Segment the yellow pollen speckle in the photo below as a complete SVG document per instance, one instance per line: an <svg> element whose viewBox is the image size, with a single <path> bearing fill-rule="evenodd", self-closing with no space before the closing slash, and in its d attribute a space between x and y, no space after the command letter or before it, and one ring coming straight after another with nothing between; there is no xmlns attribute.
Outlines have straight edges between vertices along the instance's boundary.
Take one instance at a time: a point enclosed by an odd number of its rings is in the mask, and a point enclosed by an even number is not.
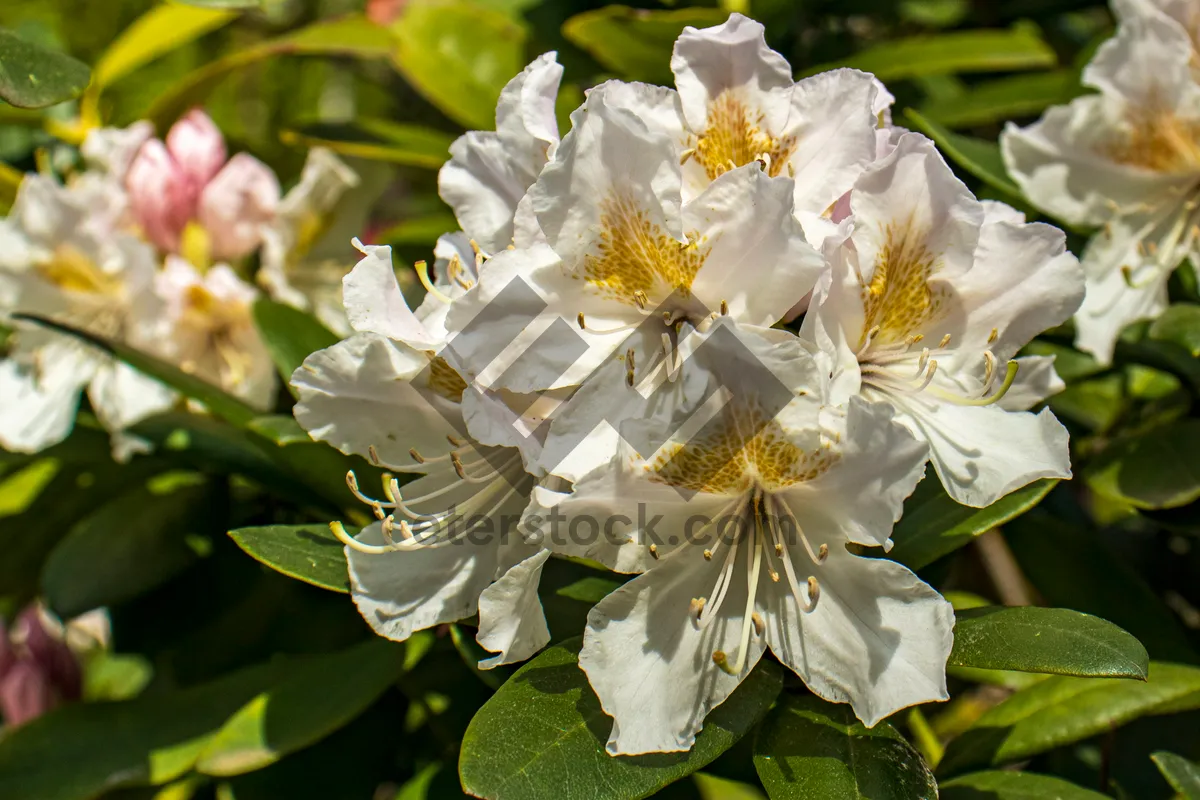
<svg viewBox="0 0 1200 800"><path fill-rule="evenodd" d="M704 168L711 181L730 169L746 165L766 154L767 173L772 177L780 175L795 149L797 142L794 136L775 138L763 130L764 114L751 110L730 90L726 89L709 104L706 131L696 139L694 156Z"/></svg>
<svg viewBox="0 0 1200 800"><path fill-rule="evenodd" d="M1099 149L1100 153L1118 163L1159 173L1174 174L1200 171L1200 121L1179 119L1173 111L1155 103L1149 106L1130 109L1126 116L1127 127L1122 134L1103 143Z"/></svg>
<svg viewBox="0 0 1200 800"><path fill-rule="evenodd" d="M50 260L38 264L37 270L44 279L66 291L82 294L103 295L115 295L120 293L122 283L118 278L103 271L83 253L71 245L63 244L56 247Z"/></svg>
<svg viewBox="0 0 1200 800"><path fill-rule="evenodd" d="M428 384L429 388L437 394L455 402L461 402L463 394L467 390L467 385L463 378L443 358L431 356Z"/></svg>
<svg viewBox="0 0 1200 800"><path fill-rule="evenodd" d="M689 296L693 280L707 257L707 249L697 244L681 244L655 224L630 196L616 193L601 203L601 235L597 253L586 258L583 269L583 276L587 282L612 298L644 309L648 302L659 302L677 290Z"/></svg>
<svg viewBox="0 0 1200 800"><path fill-rule="evenodd" d="M865 343L869 330L878 329L872 342L891 343L904 341L916 329L930 322L941 312L946 300L945 289L930 285L929 281L938 268L937 258L926 248L927 233L910 223L901 224L891 223L884 230L885 246L880 250L872 277L861 289L865 320L859 346Z"/></svg>
<svg viewBox="0 0 1200 800"><path fill-rule="evenodd" d="M739 405L735 408L726 407L719 418L722 422L710 432L683 444L671 447L654 460L650 480L693 491L730 496L744 494L757 486L769 491L812 480L827 470L839 457L829 449L808 453L791 442L782 426L774 419L768 420L760 405Z"/></svg>

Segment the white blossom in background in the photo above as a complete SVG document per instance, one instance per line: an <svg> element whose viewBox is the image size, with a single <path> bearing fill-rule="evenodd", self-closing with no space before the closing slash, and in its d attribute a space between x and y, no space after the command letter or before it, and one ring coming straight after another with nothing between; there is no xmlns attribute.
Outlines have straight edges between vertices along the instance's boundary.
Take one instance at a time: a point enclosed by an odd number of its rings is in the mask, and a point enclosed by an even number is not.
<svg viewBox="0 0 1200 800"><path fill-rule="evenodd" d="M452 208L463 231L487 254L496 254L516 241L519 246L538 239L536 222L522 200L559 143L555 106L562 70L553 51L538 57L502 89L497 107L495 131L471 131L458 138L450 148L451 158L440 171L438 181L440 195Z"/></svg>
<svg viewBox="0 0 1200 800"><path fill-rule="evenodd" d="M852 398L847 414L822 421L816 395L798 397L778 414L765 405L753 387L739 386L709 424L698 430L683 428L656 453L641 455L627 448L611 464L576 482L573 493L558 495L539 489L539 499L568 520L589 519L608 526L592 546L583 547L563 535L567 522L545 535L552 549L595 559L618 571L643 573L595 605L589 616L579 663L614 723L608 753L622 755L690 749L709 711L724 701L768 648L816 694L833 702L848 702L867 726L908 705L947 699L945 665L952 642L953 614L950 605L906 568L890 560L852 555L846 545L885 546L903 503L923 474L926 448L892 420L891 409ZM740 330L737 337L784 382L818 385L817 369L795 336L788 343Z"/></svg>
<svg viewBox="0 0 1200 800"><path fill-rule="evenodd" d="M73 427L81 393L85 390L98 419L115 434L148 416L171 406L176 398L171 390L79 339L8 318L15 312L39 315L153 353L159 352L158 328L164 307L154 292L155 254L146 244L113 228L111 196L104 182L90 182L78 187L65 187L46 177L28 174L23 181L9 217L0 221L0 314L17 329L8 355L0 364L0 446L12 451L36 452L64 439ZM113 439L117 456L126 456L138 447L135 441L119 436Z"/></svg>
<svg viewBox="0 0 1200 800"><path fill-rule="evenodd" d="M1032 204L1073 226L1100 226L1083 257L1088 293L1075 319L1078 347L1108 364L1119 333L1132 322L1157 316L1167 306L1167 278L1183 261L1195 262L1200 241L1200 87L1197 83L1195 38L1197 13L1192 3L1143 1L1115 3L1121 19L1117 35L1102 46L1083 74L1084 83L1099 92L1050 109L1040 121L1024 129L1010 124L1000 139L1008 170Z"/></svg>
<svg viewBox="0 0 1200 800"><path fill-rule="evenodd" d="M360 185L359 176L327 148L315 148L309 153L298 184L284 196L272 221L264 227L261 266L256 278L273 299L311 313L332 332L345 336L351 332L342 303L342 280L352 265L335 256L328 257L313 250L323 238L344 195Z"/></svg>
<svg viewBox="0 0 1200 800"><path fill-rule="evenodd" d="M395 472L421 473L421 477L403 486L389 476L375 499L350 476L351 488L373 510L378 520L352 538L337 524L332 527L346 545L353 597L362 615L380 635L400 642L418 630L480 614L479 644L499 655L480 663L484 668L526 659L550 641L536 589L548 551L525 542L515 529L537 479L525 472L521 449L488 437L512 420L504 415L497 424L464 419L491 414L451 364L437 355L445 343L445 331L434 310L423 306L417 315L408 308L396 281L389 248L365 246L364 257L345 279L344 293L347 316L356 333L347 340L310 356L291 379L300 396L294 415L316 440L326 441L343 452L360 455ZM448 303L476 278L475 259L459 262L451 240L444 237L439 249L444 256L428 303Z"/></svg>
<svg viewBox="0 0 1200 800"><path fill-rule="evenodd" d="M980 203L952 173L930 140L912 132L901 137L895 150L864 173L853 189L845 244L835 251L830 271L823 277L803 325L802 336L823 354L830 353L831 403L840 404L855 395L894 406L899 421L929 445L930 457L946 490L956 501L980 508L1040 477L1071 477L1067 432L1047 408L1037 414L1006 408L1001 402L1017 382L1027 408L1061 386L1045 359L1012 359L1034 336L1068 318L1080 306L1083 278L1060 230L1044 224L1028 224L1008 206Z"/></svg>
<svg viewBox="0 0 1200 800"><path fill-rule="evenodd" d="M258 291L243 280L227 265L217 264L203 273L180 256L168 256L163 267L155 277L155 289L165 304L160 325L162 339L159 346L166 358L186 372L195 375L264 410L273 402L277 381L274 364L254 323L252 313Z"/></svg>

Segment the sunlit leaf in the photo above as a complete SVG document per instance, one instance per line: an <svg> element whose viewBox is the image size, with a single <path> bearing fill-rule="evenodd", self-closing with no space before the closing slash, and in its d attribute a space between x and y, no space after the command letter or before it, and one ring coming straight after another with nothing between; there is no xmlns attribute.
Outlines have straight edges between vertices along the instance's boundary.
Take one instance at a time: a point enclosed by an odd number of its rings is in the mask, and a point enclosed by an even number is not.
<svg viewBox="0 0 1200 800"><path fill-rule="evenodd" d="M1067 102L1080 91L1078 74L1071 70L1057 70L1009 77L971 85L961 96L928 102L921 106L920 111L924 117L951 128L969 127L1017 118L1037 115L1049 106Z"/></svg>
<svg viewBox="0 0 1200 800"><path fill-rule="evenodd" d="M1153 753L1152 758L1164 777L1182 800L1200 800L1200 766L1177 755L1166 752Z"/></svg>
<svg viewBox="0 0 1200 800"><path fill-rule="evenodd" d="M253 307L253 316L256 326L284 384L295 394L289 383L292 375L309 355L337 343L338 337L327 329L312 315L284 304L262 297L257 300Z"/></svg>
<svg viewBox="0 0 1200 800"><path fill-rule="evenodd" d="M314 524L289 526L279 525L243 528L232 531L228 534L247 554L276 571L318 587L332 591L345 593L350 591L347 564L343 546L326 526Z"/></svg>
<svg viewBox="0 0 1200 800"><path fill-rule="evenodd" d="M1200 499L1200 420L1180 420L1136 436L1132 436L1111 444L1087 470L1086 479L1092 489L1108 497L1119 500L1140 509L1169 509L1184 506Z"/></svg>
<svg viewBox="0 0 1200 800"><path fill-rule="evenodd" d="M11 31L0 28L0 99L20 108L39 108L53 105L79 96L89 84L90 72L85 64L65 54L49 50L25 40Z"/></svg>
<svg viewBox="0 0 1200 800"><path fill-rule="evenodd" d="M1200 305L1187 303L1173 304L1151 324L1148 332L1151 339L1175 343L1185 349L1194 357L1200 357Z"/></svg>
<svg viewBox="0 0 1200 800"><path fill-rule="evenodd" d="M93 75L92 91L98 91L142 66L236 19L238 12L217 7L203 8L175 3L164 3L150 9L117 37L108 47L96 63Z"/></svg>
<svg viewBox="0 0 1200 800"><path fill-rule="evenodd" d="M929 136L938 146L948 159L989 186L1020 202L1022 196L1018 187L1007 177L1007 173L999 147L996 143L955 133L909 109L905 114L913 127Z"/></svg>
<svg viewBox="0 0 1200 800"><path fill-rule="evenodd" d="M623 78L672 85L674 80L670 68L670 63L674 42L686 26L704 28L722 24L729 14L721 9L689 8L666 10L647 10L618 5L608 6L574 15L563 24L562 33L570 41L593 56L602 66Z"/></svg>
<svg viewBox="0 0 1200 800"><path fill-rule="evenodd" d="M1108 800L1107 796L1077 786L1059 778L1015 771L983 771L939 783L940 800L1024 800Z"/></svg>
<svg viewBox="0 0 1200 800"><path fill-rule="evenodd" d="M289 146L306 148L325 147L343 156L434 169L440 168L449 158L448 149L454 137L436 130L415 125L396 125L389 129L390 137L386 139L366 130L360 125L321 125L308 126L300 130L284 130L280 132L280 140Z"/></svg>

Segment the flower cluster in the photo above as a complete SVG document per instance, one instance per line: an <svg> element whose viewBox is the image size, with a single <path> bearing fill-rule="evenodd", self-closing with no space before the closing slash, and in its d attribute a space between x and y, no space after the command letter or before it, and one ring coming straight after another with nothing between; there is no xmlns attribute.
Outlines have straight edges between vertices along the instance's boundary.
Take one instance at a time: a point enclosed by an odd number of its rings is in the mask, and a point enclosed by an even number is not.
<svg viewBox="0 0 1200 800"><path fill-rule="evenodd" d="M1083 299L1083 274L1057 228L1027 222L1012 207L976 200L926 138L890 124L891 95L872 76L849 69L795 81L787 61L767 47L762 26L736 13L720 27L682 32L671 60L676 89L613 81L593 87L561 137L554 110L562 69L551 52L532 62L500 95L494 132L470 132L455 142L438 184L463 229L439 240L433 266L416 265L428 296L414 312L401 295L386 248L369 247L344 283L345 312L354 335L310 357L295 374L296 417L312 436L388 469L379 491L348 481L378 519L356 534L331 526L346 546L354 599L366 620L383 636L402 641L414 631L478 614L480 645L496 654L483 668L527 659L551 639L537 593L542 568L551 555L585 557L632 578L591 610L579 662L614 723L608 749L613 754L687 750L711 709L722 703L768 649L822 698L849 703L867 725L911 704L944 699L954 616L948 603L904 566L866 551L889 548L892 527L930 460L951 498L982 507L1040 477L1070 477L1067 433L1049 411L1028 411L1061 386L1050 359L1017 357L1033 336L1070 318Z"/></svg>
<svg viewBox="0 0 1200 800"><path fill-rule="evenodd" d="M1130 323L1158 316L1167 306L1167 279L1184 260L1195 264L1200 251L1200 65L1200 19L1193 4L1171 0L1114 0L1112 5L1119 22L1117 34L1101 46L1083 74L1083 84L1098 91L1047 111L1040 121L1024 129L1010 123L1000 142L1010 172L1032 204L1071 225L1100 228L1081 259L1087 279L1087 297L1075 318L1078 347L1109 364L1119 334Z"/></svg>
<svg viewBox="0 0 1200 800"><path fill-rule="evenodd" d="M42 174L25 175L9 218L0 220L0 320L16 330L0 366L0 447L33 453L62 440L71 430L83 389L99 421L114 434L114 451L119 457L142 446L124 431L138 421L178 402L175 393L96 349L70 337L23 324L15 314L39 315L155 355L224 388L255 406L265 408L273 401L277 382L272 364L250 313L259 292L248 280L253 255L258 254L257 280L277 300L312 311L332 329L347 331L338 285L345 268L330 276L328 268L305 260L323 219L358 178L329 152L313 150L297 186L283 198L274 172L245 152L228 157L224 138L206 114L194 109L173 126L163 141L153 138L150 123L92 131L81 148L87 167L64 184Z"/></svg>

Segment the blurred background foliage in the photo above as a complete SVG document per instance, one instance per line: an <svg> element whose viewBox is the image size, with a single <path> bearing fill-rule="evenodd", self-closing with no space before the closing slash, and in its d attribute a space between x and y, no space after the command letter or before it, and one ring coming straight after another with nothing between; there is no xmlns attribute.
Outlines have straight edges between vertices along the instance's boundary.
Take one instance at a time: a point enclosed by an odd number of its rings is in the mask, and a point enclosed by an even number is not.
<svg viewBox="0 0 1200 800"><path fill-rule="evenodd" d="M0 798L79 798L441 798L461 795L456 764L468 723L509 672L479 673L472 628L448 625L398 645L374 639L344 592L344 564L323 523L353 507L342 480L346 468L371 469L307 441L289 420L290 397L282 391L275 416L251 422L176 413L144 422L138 432L161 445L155 455L114 470L105 433L83 421L69 441L32 458L0 452L0 606L8 620L36 596L63 619L103 605L112 614L112 644L83 656L82 698L121 704L71 704L0 740ZM435 238L456 226L436 192L436 175L451 141L466 128L492 128L498 91L536 54L556 49L566 72L559 110L562 127L587 88L609 77L670 84L670 46L684 25L716 25L736 9L765 23L770 44L789 59L798 77L842 64L873 71L897 95L896 123L931 134L976 193L1025 207L1005 173L994 142L1006 121L1026 121L1080 93L1079 71L1114 25L1105 5L1087 0L738 0L611 6L592 0L267 0L260 4L131 0L10 0L0 6L0 25L27 41L70 54L92 68L92 84L77 100L35 112L0 103L0 211L24 171L68 173L78 165L77 146L86 127L153 119L160 132L191 106L203 105L236 150L251 151L293 184L310 145L326 144L345 156L365 181L341 206L329 247L351 265L350 235L394 247L399 274L415 294L420 290L407 264L429 257ZM1109 369L1070 349L1070 330L1052 331L1030 350L1054 354L1070 387L1050 404L1072 431L1077 479L1066 485L1037 484L992 514L955 507L928 481L909 503L894 555L963 605L1039 603L1098 614L1138 636L1155 661L1200 665L1200 421L1200 323L1195 283L1181 270L1171 286L1178 305L1161 320L1129 331ZM1022 794L997 777L943 784L942 797L999 800L1011 797L1197 798L1182 765L1159 751L1200 760L1200 670L1162 674L1165 695L1046 677L1042 698L1009 712L1041 724L1006 755L965 737L987 711L1041 676L954 671L954 700L895 720L933 765L953 739L944 775L1013 762L1088 789L1043 784ZM555 641L578 635L590 605L612 587L612 577L554 560L542 585ZM763 796L748 736L694 776L664 788L661 797L748 798ZM287 352L298 323L259 318L285 376L306 353ZM1069 699L1075 716L1059 725L1053 714ZM1072 232L1072 248L1080 253L1086 232ZM559 797L591 796L573 792L565 776ZM265 535L285 524L291 538Z"/></svg>

